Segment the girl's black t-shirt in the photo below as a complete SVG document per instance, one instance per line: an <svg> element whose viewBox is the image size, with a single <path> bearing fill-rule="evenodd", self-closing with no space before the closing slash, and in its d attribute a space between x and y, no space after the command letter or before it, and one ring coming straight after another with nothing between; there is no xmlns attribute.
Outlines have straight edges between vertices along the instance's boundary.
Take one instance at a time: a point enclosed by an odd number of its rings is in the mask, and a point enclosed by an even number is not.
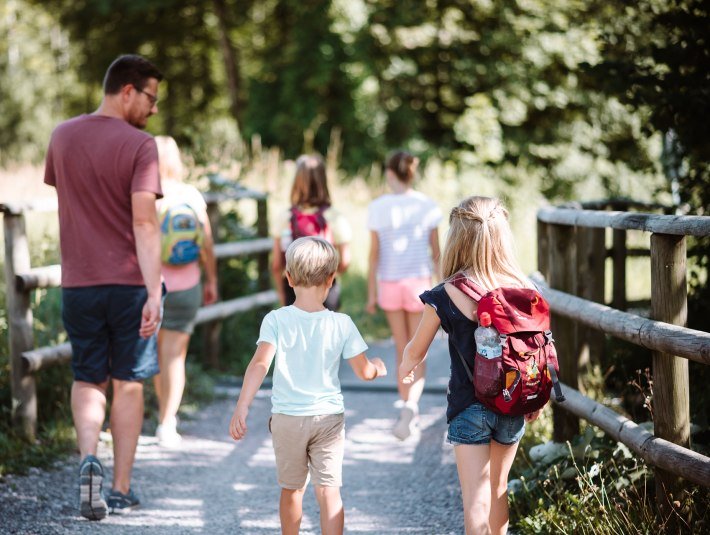
<svg viewBox="0 0 710 535"><path fill-rule="evenodd" d="M449 296L443 283L421 294L419 299L426 305L430 305L436 312L444 331L448 334L449 354L451 362L450 369L451 373L448 387L447 400L447 422L449 422L457 415L475 402L476 398L473 385L457 352L463 356L471 372L473 371L474 359L476 348L474 336L474 331L478 326L477 322L470 320L458 309Z"/></svg>

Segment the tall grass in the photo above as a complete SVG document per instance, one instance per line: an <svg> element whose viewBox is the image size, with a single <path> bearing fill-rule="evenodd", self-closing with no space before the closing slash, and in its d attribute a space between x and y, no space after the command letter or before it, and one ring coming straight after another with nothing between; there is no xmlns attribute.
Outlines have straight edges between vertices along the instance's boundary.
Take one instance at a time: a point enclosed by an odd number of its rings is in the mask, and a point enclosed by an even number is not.
<svg viewBox="0 0 710 535"><path fill-rule="evenodd" d="M697 534L708 533L710 529L710 494L702 487L690 485L671 506L671 512L661 513L655 505L655 488L652 469L639 459L625 446L612 440L591 426L586 426L585 431L571 442L551 450L543 459L531 460L531 446L537 445L539 437L524 437L512 473L513 480L509 487L511 516L514 520L514 532L521 534L629 535L672 534Z"/></svg>

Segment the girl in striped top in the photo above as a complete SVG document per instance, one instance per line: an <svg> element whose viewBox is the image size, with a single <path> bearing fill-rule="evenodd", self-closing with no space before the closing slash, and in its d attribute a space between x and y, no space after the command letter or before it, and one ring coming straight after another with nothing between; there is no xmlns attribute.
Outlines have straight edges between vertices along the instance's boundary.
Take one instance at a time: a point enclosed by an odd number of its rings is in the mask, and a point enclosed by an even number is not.
<svg viewBox="0 0 710 535"><path fill-rule="evenodd" d="M437 228L442 215L434 201L411 187L419 161L409 153L400 151L394 154L388 159L386 167L386 179L392 193L383 195L372 202L368 210L368 226L371 237L369 267L367 312L373 314L377 305L384 311L394 339L398 368L401 362L404 348L413 335L420 320L424 306L417 296L431 287L432 275L438 272L438 264L440 252ZM425 369L420 365L411 384L398 383L400 414L393 432L402 441L413 433L418 414L418 402L423 390Z"/></svg>

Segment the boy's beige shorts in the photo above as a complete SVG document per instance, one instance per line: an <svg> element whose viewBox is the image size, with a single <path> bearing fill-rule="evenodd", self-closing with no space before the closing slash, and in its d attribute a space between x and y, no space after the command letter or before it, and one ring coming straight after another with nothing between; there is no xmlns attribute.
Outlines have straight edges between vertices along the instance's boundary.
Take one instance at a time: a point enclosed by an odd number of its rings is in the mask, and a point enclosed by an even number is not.
<svg viewBox="0 0 710 535"><path fill-rule="evenodd" d="M318 486L335 487L342 487L342 468L344 452L344 413L339 414L312 416L295 416L273 413L270 422L270 426L275 454L278 482L281 487L287 489L301 489L306 485L309 472L313 484Z"/></svg>

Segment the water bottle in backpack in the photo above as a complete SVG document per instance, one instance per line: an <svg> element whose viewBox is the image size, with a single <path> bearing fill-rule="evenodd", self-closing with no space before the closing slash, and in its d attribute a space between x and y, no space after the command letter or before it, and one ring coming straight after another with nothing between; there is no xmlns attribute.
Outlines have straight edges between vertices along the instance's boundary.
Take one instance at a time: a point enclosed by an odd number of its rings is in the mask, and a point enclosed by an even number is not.
<svg viewBox="0 0 710 535"><path fill-rule="evenodd" d="M500 392L502 388L501 379L502 375L502 346L499 333L491 324L491 318L489 313L485 312L479 316L479 325L474 332L474 336L476 344L475 369L478 380L476 385L478 394L490 397Z"/></svg>
<svg viewBox="0 0 710 535"><path fill-rule="evenodd" d="M479 318L479 327L474 331L474 336L478 353L487 359L492 359L501 356L502 352L502 346L500 342L500 337L498 331L491 324L490 314L484 311Z"/></svg>

